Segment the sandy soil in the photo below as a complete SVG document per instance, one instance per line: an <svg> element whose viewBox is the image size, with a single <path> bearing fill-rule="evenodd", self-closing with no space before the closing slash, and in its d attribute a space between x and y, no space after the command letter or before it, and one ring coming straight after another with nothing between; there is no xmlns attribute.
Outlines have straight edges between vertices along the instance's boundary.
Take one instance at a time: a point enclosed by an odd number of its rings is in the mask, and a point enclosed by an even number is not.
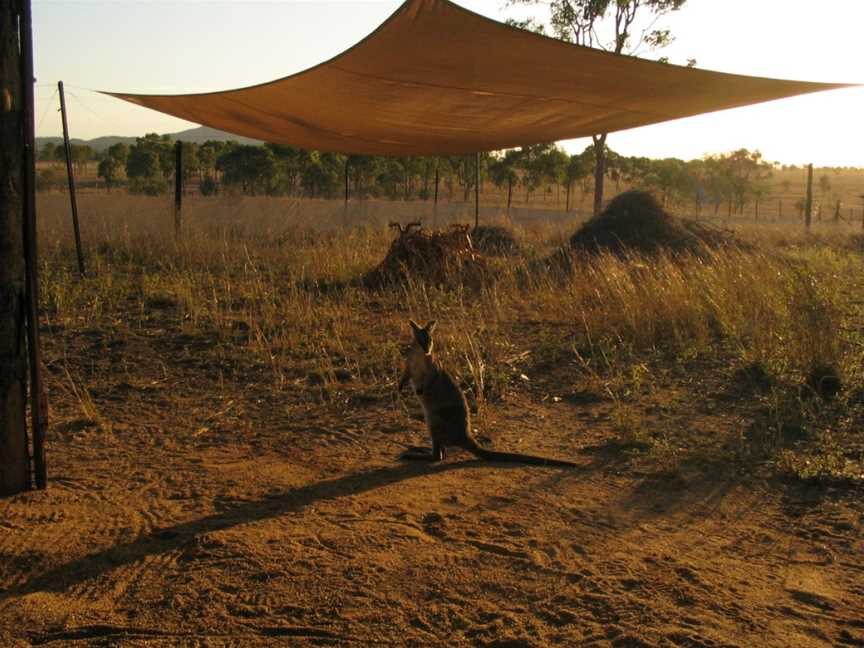
<svg viewBox="0 0 864 648"><path fill-rule="evenodd" d="M642 646L864 646L864 504L860 492L780 482L763 472L686 459L699 449L688 444L674 470L645 469L615 442L610 401L574 381L568 367L525 367L528 377L483 415L481 436L498 448L573 459L578 469L492 465L458 454L439 467L399 463L395 458L406 445L425 442L415 403L394 398L394 385L352 380L322 387L301 379L274 393L266 366L244 356L224 357L208 336L188 334L155 318L145 327L57 328L45 332L48 387L52 397L51 488L0 501L0 646L52 645L143 646L381 645L522 647L551 645ZM718 373L697 381L684 368L670 370L655 386L664 399L640 405L645 420L710 445L738 436L743 414L725 398ZM77 397L68 376L82 376ZM90 401L99 416L80 415Z"/></svg>

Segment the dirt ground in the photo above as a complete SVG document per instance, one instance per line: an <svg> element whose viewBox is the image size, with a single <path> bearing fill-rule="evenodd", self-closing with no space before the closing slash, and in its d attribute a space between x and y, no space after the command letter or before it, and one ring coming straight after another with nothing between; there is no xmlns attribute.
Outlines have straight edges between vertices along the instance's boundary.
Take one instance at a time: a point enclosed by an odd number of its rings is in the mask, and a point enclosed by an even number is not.
<svg viewBox="0 0 864 648"><path fill-rule="evenodd" d="M498 448L573 459L578 469L489 464L458 453L440 466L405 464L395 459L405 446L426 442L413 398L396 399L394 381L369 384L348 374L338 386L300 378L279 392L272 390L267 365L239 353L227 356L206 334L190 334L155 310L139 327L122 320L50 328L44 332L48 390L51 395L50 488L0 500L0 646L261 646L278 645L549 646L864 646L864 502L859 491L779 480L763 470L712 460L711 448L729 449L739 437L747 412L729 398L729 374L721 367L672 366L655 380L652 400L635 404L647 425L664 427L681 443L673 471L646 467L619 445L610 398L578 381L568 365L526 361L525 378L484 411L479 437ZM81 416L88 406L99 416Z"/></svg>

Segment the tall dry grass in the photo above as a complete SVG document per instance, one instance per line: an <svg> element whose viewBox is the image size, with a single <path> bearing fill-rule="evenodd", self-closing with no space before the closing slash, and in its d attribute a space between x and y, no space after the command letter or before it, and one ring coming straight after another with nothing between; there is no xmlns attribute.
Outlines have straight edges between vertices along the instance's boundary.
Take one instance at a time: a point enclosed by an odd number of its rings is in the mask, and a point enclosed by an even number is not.
<svg viewBox="0 0 864 648"><path fill-rule="evenodd" d="M858 357L843 332L855 329L848 323L850 290L860 269L860 256L843 248L850 232L825 227L816 236L764 227L741 233L754 244L750 250L722 250L691 258L599 257L577 260L569 277L538 269L533 261L559 248L578 224L529 216L508 219L503 212L487 214L487 220L513 228L525 251L524 257L492 260L494 270L479 288L457 283L444 287L427 285L420 277L386 290L372 291L351 283L382 260L393 235L387 222L416 220L415 204L360 204L346 211L341 203L260 198L196 199L185 210L183 238L175 242L170 202L117 194L89 195L82 205L82 227L89 277L78 279L67 212L62 194L39 197L43 312L48 323L144 326L156 311L185 333L212 336L229 352L251 354L269 367L276 390L313 374L327 383L345 368L371 383L389 384L396 374L407 318L439 320L439 351L471 389L481 410L486 398L502 393L521 370L512 359L576 360L593 371L616 372L641 355L660 354L667 358L695 358L722 348L743 364L757 363L771 373L800 383L816 366L834 367L842 376L858 377ZM470 215L453 208L438 220L470 222Z"/></svg>
<svg viewBox="0 0 864 648"><path fill-rule="evenodd" d="M328 398L348 371L363 387L389 394L398 374L409 319L439 320L437 350L468 391L482 427L489 399L497 399L529 376L531 382L548 374L573 386L581 382L604 390L613 400L612 424L627 444L653 448L667 465L678 465L681 443L650 431L631 395L650 392L656 374L672 363L696 372L718 365L769 376L770 389L757 397L755 420L743 437L752 448L787 448L779 456L782 469L808 478L815 464L837 477L836 465L848 465L828 427L845 427L864 380L864 344L861 337L861 242L857 229L824 225L811 231L763 225L737 229L747 247L709 252L699 257L581 257L566 276L537 262L559 250L578 226L576 218L489 210L483 222L511 227L519 242L522 255L490 260L491 272L482 280L435 287L416 277L383 290L368 290L355 281L383 260L393 236L389 221L432 220L424 205L377 203L350 205L347 214L342 203L261 198L195 199L185 209L183 239L174 240L172 206L168 200L114 194L84 196L81 221L89 276L78 278L65 196L40 195L39 220L43 321L78 332L142 330L205 340L213 361L255 363L272 391L292 390L313 399ZM843 403L830 417L797 390L814 371L827 368L844 381ZM87 375L63 359L60 388L73 391L85 419L99 420L98 403L90 395ZM784 440L789 430L812 429L816 444L791 453ZM471 206L452 206L436 215L439 223L473 221Z"/></svg>
<svg viewBox="0 0 864 648"><path fill-rule="evenodd" d="M415 219L410 205L362 205L347 217L339 202L263 199L196 200L186 209L183 239L173 239L170 206L166 200L115 195L90 196L82 207L82 229L90 277L82 282L76 277L65 205L60 194L40 200L43 305L49 318L85 317L96 320L133 304L140 314L161 300L175 305L177 320L190 329L203 326L227 334L241 322L252 330L259 350L272 356L276 348L316 346L323 357L331 347L355 357L355 365L369 364L368 349L357 348L356 325L372 318L377 342L360 335L363 344L376 348L396 337L406 315L444 320L441 330L460 357L483 356L485 367L499 358L493 347L507 348L508 330L521 319L567 323L565 344L575 350L593 347L699 354L720 339L735 347L743 360L764 362L780 371L805 372L816 363L843 364L840 337L832 333L843 329L843 290L854 277L857 259L837 248L842 234L828 229L818 239L760 228L745 235L758 243L752 251L726 250L686 259L601 256L580 261L566 282L553 273L532 272L523 258L498 262L493 277L478 291L457 284L444 289L425 285L421 278L385 292L371 292L348 284L381 261L392 237L386 222ZM558 247L575 224L528 219L509 223L500 213L495 220L515 229L529 256L542 257ZM465 220L465 214L450 213L447 220ZM381 371L387 362L370 363Z"/></svg>

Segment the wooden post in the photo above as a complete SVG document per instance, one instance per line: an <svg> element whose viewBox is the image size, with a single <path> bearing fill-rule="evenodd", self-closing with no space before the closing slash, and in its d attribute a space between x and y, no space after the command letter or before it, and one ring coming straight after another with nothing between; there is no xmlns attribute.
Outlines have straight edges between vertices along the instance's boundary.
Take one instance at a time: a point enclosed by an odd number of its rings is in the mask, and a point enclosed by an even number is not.
<svg viewBox="0 0 864 648"><path fill-rule="evenodd" d="M782 200L778 198L778 212L777 217L778 223L782 218Z"/></svg>
<svg viewBox="0 0 864 648"><path fill-rule="evenodd" d="M175 143L175 192L174 211L175 239L179 241L181 236L182 218L182 203L183 175L182 142L178 139Z"/></svg>
<svg viewBox="0 0 864 648"><path fill-rule="evenodd" d="M475 230L479 225L479 211L480 189L480 153L478 152L475 157Z"/></svg>
<svg viewBox="0 0 864 648"><path fill-rule="evenodd" d="M60 102L67 175L75 240L79 273L82 277L85 276L85 268L81 242L77 203L72 158L71 144L70 144L64 88L63 81L58 81L58 89Z"/></svg>
<svg viewBox="0 0 864 648"><path fill-rule="evenodd" d="M602 210L606 159L606 149L605 144L607 137L607 132L601 134L592 136L595 156L595 167L594 171L595 189L594 196L593 215L596 216L600 214Z"/></svg>
<svg viewBox="0 0 864 648"><path fill-rule="evenodd" d="M812 164L808 164L807 169L807 174L806 195L804 208L805 214L805 226L809 229L811 225L812 217L812 183L813 169Z"/></svg>
<svg viewBox="0 0 864 648"><path fill-rule="evenodd" d="M25 491L30 485L30 460L28 454L26 414L27 396L27 352L25 331L29 312L26 287L27 275L25 246L26 180L26 132L28 120L22 80L24 70L21 34L24 24L19 3L3 2L0 6L0 117L0 259L0 397L0 497Z"/></svg>
<svg viewBox="0 0 864 648"><path fill-rule="evenodd" d="M436 156L435 173L434 188L433 211L433 227L437 227L438 221L437 217L438 209L439 185L439 173L440 159Z"/></svg>
<svg viewBox="0 0 864 648"><path fill-rule="evenodd" d="M47 486L47 472L45 450L45 441L47 430L47 401L42 380L38 309L39 299L36 224L35 177L35 122L34 73L31 6L30 0L21 0L20 27L23 108L25 116L24 131L23 187L24 191L24 241L26 265L28 354L30 373L30 393L34 475L36 488L44 490Z"/></svg>

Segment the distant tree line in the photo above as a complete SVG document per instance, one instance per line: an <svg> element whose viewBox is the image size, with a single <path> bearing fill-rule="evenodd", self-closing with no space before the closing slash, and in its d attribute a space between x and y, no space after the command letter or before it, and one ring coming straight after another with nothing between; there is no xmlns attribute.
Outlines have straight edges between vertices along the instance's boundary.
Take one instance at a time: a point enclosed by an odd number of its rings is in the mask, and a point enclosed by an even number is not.
<svg viewBox="0 0 864 648"><path fill-rule="evenodd" d="M475 156L411 156L397 157L339 154L305 150L277 144L245 145L234 142L208 141L202 144L183 142L184 186L208 196L221 193L322 198L339 198L344 194L346 174L352 199L379 198L428 201L434 197L436 176L441 200L471 200L475 179ZM742 149L686 162L676 158L654 159L621 155L606 148L605 176L617 189L635 187L653 190L664 205L728 216L752 205L756 212L769 193L769 181L776 165L765 161L759 152ZM596 147L591 145L579 154L569 154L554 144L540 144L480 155L482 184L492 183L505 197L508 208L517 196L523 203L553 201L571 209L574 191L583 197L593 192ZM97 174L108 190L125 185L131 193L158 195L168 192L173 185L175 159L174 142L169 135L148 134L129 145L120 142L97 154L89 145L72 144L72 161L79 171L88 163L98 162ZM39 161L59 164L65 161L64 147L48 143L40 149ZM62 185L62 179L50 168L40 171L40 189ZM824 203L831 189L830 178L823 174L816 184Z"/></svg>

